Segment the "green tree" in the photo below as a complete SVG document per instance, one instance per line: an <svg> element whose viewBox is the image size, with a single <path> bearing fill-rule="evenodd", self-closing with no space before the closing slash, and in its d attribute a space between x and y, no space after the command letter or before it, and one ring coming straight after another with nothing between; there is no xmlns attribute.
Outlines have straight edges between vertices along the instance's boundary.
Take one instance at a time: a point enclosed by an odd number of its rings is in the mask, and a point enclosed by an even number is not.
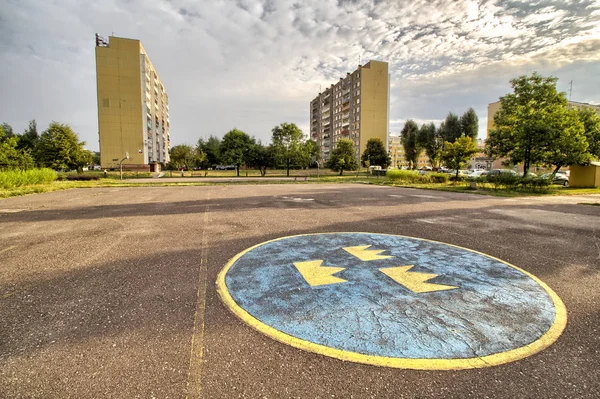
<svg viewBox="0 0 600 399"><path fill-rule="evenodd" d="M367 141L365 150L361 157L361 161L364 166L380 166L385 169L390 165L391 159L387 152L383 143L379 138L372 138Z"/></svg>
<svg viewBox="0 0 600 399"><path fill-rule="evenodd" d="M207 155L199 148L195 148L190 145L184 144L173 146L170 150L170 155L171 163L178 168L183 168L187 169L195 167L201 165Z"/></svg>
<svg viewBox="0 0 600 399"><path fill-rule="evenodd" d="M307 140L301 144L300 147L299 155L297 159L297 164L302 168L307 168L314 164L319 154L319 150L318 145L315 141L311 140Z"/></svg>
<svg viewBox="0 0 600 399"><path fill-rule="evenodd" d="M588 108L584 108L577 111L579 119L583 124L584 128L584 132L588 145L588 151L592 158L600 160L600 115L594 109Z"/></svg>
<svg viewBox="0 0 600 399"><path fill-rule="evenodd" d="M350 139L340 139L335 146L326 165L326 167L334 171L339 171L341 176L344 170L357 170L359 166L356 157L354 149L354 142Z"/></svg>
<svg viewBox="0 0 600 399"><path fill-rule="evenodd" d="M463 135L470 137L475 141L478 135L479 121L476 113L471 106L460 118L461 130Z"/></svg>
<svg viewBox="0 0 600 399"><path fill-rule="evenodd" d="M18 138L14 135L9 137L4 130L4 125L0 125L0 170L11 169L28 169L33 167L34 163L33 159L28 151L20 150L17 148L18 144Z"/></svg>
<svg viewBox="0 0 600 399"><path fill-rule="evenodd" d="M202 138L198 139L197 148L201 149L206 155L206 158L201 167L204 168L204 163L213 168L222 163L220 153L221 141L216 137L211 134L207 140L205 140Z"/></svg>
<svg viewBox="0 0 600 399"><path fill-rule="evenodd" d="M41 135L35 149L35 157L37 161L41 166L51 168L57 170L81 170L81 168L91 163L93 159L93 154L84 148L85 142L80 142L77 134L71 128L68 124L61 124L57 122L52 122L46 130Z"/></svg>
<svg viewBox="0 0 600 399"><path fill-rule="evenodd" d="M234 129L225 134L221 142L221 158L225 163L235 165L238 178L241 165L246 163L251 148L255 143L253 139L249 135L244 132L234 128Z"/></svg>
<svg viewBox="0 0 600 399"><path fill-rule="evenodd" d="M39 135L37 129L37 124L35 120L31 120L27 129L20 135L18 135L19 140L18 147L19 149L31 151L33 152L39 140Z"/></svg>
<svg viewBox="0 0 600 399"><path fill-rule="evenodd" d="M438 165L439 153L443 146L442 133L442 128L436 128L432 122L428 124L423 124L419 130L417 139L417 143L419 147L424 149L430 161L431 167L437 167Z"/></svg>
<svg viewBox="0 0 600 399"><path fill-rule="evenodd" d="M472 156L474 154L478 152L476 145L471 137L467 136L462 136L454 142L446 142L444 148L440 154L440 159L446 166L452 170L456 170L456 179L458 179L459 170L467 163Z"/></svg>
<svg viewBox="0 0 600 399"><path fill-rule="evenodd" d="M568 103L564 94L556 91L556 77L544 77L535 72L530 76L524 75L510 81L514 92L500 98L501 107L494 117L495 128L489 132L486 142L486 153L490 156L496 158L506 158L508 163L516 164L523 163L525 176L533 164L551 164L552 147L557 137L562 137L566 140L576 137L560 119L564 117ZM570 123L579 123L577 118L568 118ZM567 143L563 143L562 147L566 148Z"/></svg>
<svg viewBox="0 0 600 399"><path fill-rule="evenodd" d="M409 165L409 168L416 169L417 162L420 154L422 150L418 142L418 138L419 128L417 124L412 120L407 120L401 132L401 142L403 146L405 154L405 158Z"/></svg>
<svg viewBox="0 0 600 399"><path fill-rule="evenodd" d="M272 143L277 161L285 166L287 172L287 176L289 176L290 168L294 163L298 162L302 154L302 146L304 139L304 135L300 129L293 123L283 123L272 129Z"/></svg>
<svg viewBox="0 0 600 399"><path fill-rule="evenodd" d="M274 166L274 152L272 146L265 146L258 142L250 147L250 148L246 162L249 167L257 169L263 177L266 175L267 168Z"/></svg>
<svg viewBox="0 0 600 399"><path fill-rule="evenodd" d="M588 143L586 139L584 125L579 119L579 113L575 110L570 110L563 108L556 112L563 114L557 116L550 121L552 124L548 126L548 140L551 144L544 155L544 164L555 165L554 176L561 167L576 164L582 164L591 161L591 155L588 151Z"/></svg>
<svg viewBox="0 0 600 399"><path fill-rule="evenodd" d="M463 133L463 129L461 121L457 115L451 112L447 116L443 124L442 136L443 142L453 142L457 140Z"/></svg>
<svg viewBox="0 0 600 399"><path fill-rule="evenodd" d="M15 135L11 126L7 123L2 123L1 127L2 127L5 137L10 138L14 137Z"/></svg>

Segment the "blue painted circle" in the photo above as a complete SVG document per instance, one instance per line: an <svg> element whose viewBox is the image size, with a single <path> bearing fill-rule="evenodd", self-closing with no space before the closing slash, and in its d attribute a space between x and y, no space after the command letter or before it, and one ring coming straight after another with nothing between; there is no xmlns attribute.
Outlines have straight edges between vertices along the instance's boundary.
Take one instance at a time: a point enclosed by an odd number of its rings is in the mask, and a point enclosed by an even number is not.
<svg viewBox="0 0 600 399"><path fill-rule="evenodd" d="M362 233L331 233L288 237L259 245L240 256L225 273L225 285L234 301L253 317L268 326L296 338L335 349L375 356L414 359L463 359L486 356L522 347L539 339L554 323L556 312L552 299L543 287L525 273L499 260L461 248L441 243L399 236ZM443 291L416 293L382 273L379 269L414 264L410 271L439 275L427 282L459 287ZM323 266L340 267L346 269L333 275L348 282L310 286L293 263L323 259ZM362 261L342 248L370 244L370 249L385 250L381 255L391 255L392 258Z"/></svg>

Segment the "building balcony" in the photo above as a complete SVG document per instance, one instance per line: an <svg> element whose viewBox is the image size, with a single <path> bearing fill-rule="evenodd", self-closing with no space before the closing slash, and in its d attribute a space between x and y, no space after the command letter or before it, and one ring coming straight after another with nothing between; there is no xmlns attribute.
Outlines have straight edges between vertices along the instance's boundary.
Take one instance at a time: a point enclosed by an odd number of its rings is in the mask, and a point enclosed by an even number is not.
<svg viewBox="0 0 600 399"><path fill-rule="evenodd" d="M348 97L343 98L342 101L342 105L349 103L350 99L349 95Z"/></svg>
<svg viewBox="0 0 600 399"><path fill-rule="evenodd" d="M347 136L349 135L349 130L347 129L343 130L342 129L341 134Z"/></svg>
<svg viewBox="0 0 600 399"><path fill-rule="evenodd" d="M320 119L329 119L330 115L329 113L322 115L322 118Z"/></svg>
<svg viewBox="0 0 600 399"><path fill-rule="evenodd" d="M330 125L330 121L328 120L326 120L323 124L323 126L329 126Z"/></svg>

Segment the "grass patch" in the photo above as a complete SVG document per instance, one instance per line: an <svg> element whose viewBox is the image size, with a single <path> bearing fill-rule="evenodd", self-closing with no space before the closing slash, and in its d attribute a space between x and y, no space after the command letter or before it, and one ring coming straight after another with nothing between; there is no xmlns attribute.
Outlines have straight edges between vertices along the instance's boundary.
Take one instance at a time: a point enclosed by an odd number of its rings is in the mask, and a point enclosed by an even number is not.
<svg viewBox="0 0 600 399"><path fill-rule="evenodd" d="M50 192L75 188L131 187L203 186L254 185L279 184L309 184L318 183L325 184L348 183L367 184L424 189L506 197L536 196L547 195L577 195L600 194L600 188L567 188L560 186L550 186L546 192L502 189L494 188L492 183L477 183L477 190L472 190L468 182L459 183L446 181L441 183L425 182L415 182L411 183L404 180L387 178L382 176L373 176L353 173L341 176L336 174L322 175L319 179L309 174L304 174L311 176L311 180L304 182L295 182L291 180L272 180L268 179L252 181L246 181L242 179L238 181L214 182L206 182L195 180L188 182L173 182L168 179L155 179L151 182L138 183L134 180L122 181L117 178L102 178L90 180L73 180L53 181L48 183L4 188L0 187L0 198L4 198L39 193ZM232 172L230 171L215 171L219 172Z"/></svg>
<svg viewBox="0 0 600 399"><path fill-rule="evenodd" d="M10 189L24 186L49 183L57 179L58 175L55 171L45 168L40 169L16 170L0 171L0 189Z"/></svg>

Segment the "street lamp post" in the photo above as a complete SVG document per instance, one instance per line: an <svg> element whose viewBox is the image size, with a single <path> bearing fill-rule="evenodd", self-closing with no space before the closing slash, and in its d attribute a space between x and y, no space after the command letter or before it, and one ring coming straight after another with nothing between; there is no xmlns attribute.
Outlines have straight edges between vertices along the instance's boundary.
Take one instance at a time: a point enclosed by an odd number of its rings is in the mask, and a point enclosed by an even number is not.
<svg viewBox="0 0 600 399"><path fill-rule="evenodd" d="M123 180L123 174L122 165L123 161L128 160L129 160L129 153L127 152L126 151L125 156L120 162L120 180Z"/></svg>

